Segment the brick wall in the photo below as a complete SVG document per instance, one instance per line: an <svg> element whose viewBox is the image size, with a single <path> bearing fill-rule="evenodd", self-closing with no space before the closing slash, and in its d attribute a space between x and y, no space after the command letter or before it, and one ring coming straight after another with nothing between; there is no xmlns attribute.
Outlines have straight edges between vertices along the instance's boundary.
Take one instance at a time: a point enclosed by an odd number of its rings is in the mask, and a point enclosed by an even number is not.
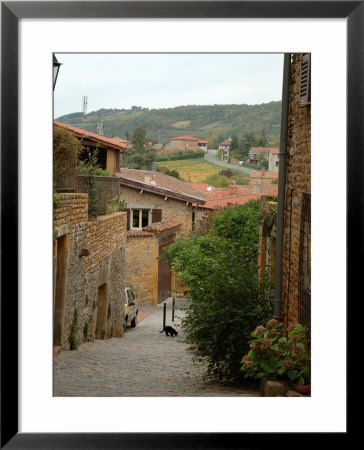
<svg viewBox="0 0 364 450"><path fill-rule="evenodd" d="M77 326L75 332L77 344L95 339L95 331L99 310L99 288L106 284L107 313L105 317L103 338L123 336L123 316L124 308L122 300L122 295L125 285L126 213L121 212L99 217L91 221L87 221L88 199L88 194L59 194L63 206L59 209L54 211L54 292L55 328L60 336L55 344L66 350L70 348L69 338L76 309L78 314ZM66 240L68 245L59 245Z"/></svg>
<svg viewBox="0 0 364 450"><path fill-rule="evenodd" d="M291 71L289 119L286 173L286 196L283 241L283 263L282 286L282 315L287 326L298 322L298 304L299 270L300 234L302 194L311 192L311 111L310 106L299 106L300 75L302 55L295 54L292 61Z"/></svg>

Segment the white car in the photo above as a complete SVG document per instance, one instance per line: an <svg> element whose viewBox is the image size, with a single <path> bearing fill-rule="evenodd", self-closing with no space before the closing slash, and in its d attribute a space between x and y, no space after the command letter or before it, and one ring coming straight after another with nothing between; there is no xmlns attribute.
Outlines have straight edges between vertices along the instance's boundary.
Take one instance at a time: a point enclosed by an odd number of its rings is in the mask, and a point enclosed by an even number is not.
<svg viewBox="0 0 364 450"><path fill-rule="evenodd" d="M125 330L128 323L130 322L131 327L135 327L137 323L138 307L138 302L135 294L132 288L128 287L127 286L124 290L124 299L123 297L125 308L125 313L124 311L125 316L124 329Z"/></svg>

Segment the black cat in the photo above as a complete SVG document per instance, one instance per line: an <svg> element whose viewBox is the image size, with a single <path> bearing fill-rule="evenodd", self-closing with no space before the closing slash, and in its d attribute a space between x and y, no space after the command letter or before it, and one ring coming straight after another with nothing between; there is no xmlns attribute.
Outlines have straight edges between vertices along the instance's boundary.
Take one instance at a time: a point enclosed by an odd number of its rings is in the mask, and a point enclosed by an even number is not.
<svg viewBox="0 0 364 450"><path fill-rule="evenodd" d="M159 332L161 333L165 332L167 337L168 336L171 335L173 338L173 336L177 336L178 334L178 333L175 329L170 326L165 326L163 330Z"/></svg>

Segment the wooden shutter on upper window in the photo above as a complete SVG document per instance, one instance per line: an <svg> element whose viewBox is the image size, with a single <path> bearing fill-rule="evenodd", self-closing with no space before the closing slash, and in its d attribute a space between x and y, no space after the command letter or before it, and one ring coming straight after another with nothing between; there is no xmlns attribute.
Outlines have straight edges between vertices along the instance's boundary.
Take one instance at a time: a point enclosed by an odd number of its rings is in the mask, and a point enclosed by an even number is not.
<svg viewBox="0 0 364 450"><path fill-rule="evenodd" d="M127 213L127 230L130 230L130 209L125 209L125 210Z"/></svg>
<svg viewBox="0 0 364 450"><path fill-rule="evenodd" d="M153 209L152 212L152 223L154 223L162 221L162 209Z"/></svg>
<svg viewBox="0 0 364 450"><path fill-rule="evenodd" d="M300 82L300 103L311 103L311 53L304 53L302 57L301 75Z"/></svg>

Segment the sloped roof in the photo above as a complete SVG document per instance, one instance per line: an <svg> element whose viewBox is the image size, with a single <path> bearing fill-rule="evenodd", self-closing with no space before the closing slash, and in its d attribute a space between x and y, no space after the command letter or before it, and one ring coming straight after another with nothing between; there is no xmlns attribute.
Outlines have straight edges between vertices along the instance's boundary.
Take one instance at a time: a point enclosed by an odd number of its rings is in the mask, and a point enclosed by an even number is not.
<svg viewBox="0 0 364 450"><path fill-rule="evenodd" d="M183 135L185 136L181 136L170 139L172 140L191 140L198 141L198 138L188 135Z"/></svg>
<svg viewBox="0 0 364 450"><path fill-rule="evenodd" d="M144 227L140 230L130 230L126 233L128 237L152 237L164 231L176 228L181 226L183 222L173 219L175 220L167 220L155 223L149 226Z"/></svg>
<svg viewBox="0 0 364 450"><path fill-rule="evenodd" d="M231 196L224 197L222 198L208 199L203 207L213 209L217 207L223 207L237 205L241 205L246 203L252 200L260 198L263 195L259 194L241 194L243 195Z"/></svg>
<svg viewBox="0 0 364 450"><path fill-rule="evenodd" d="M250 175L250 178L257 178L274 179L278 179L278 172L270 172L262 170L263 171L252 171Z"/></svg>
<svg viewBox="0 0 364 450"><path fill-rule="evenodd" d="M185 183L175 178L156 171L120 168L120 173L115 174L120 178L120 184L135 188L142 189L146 191L180 200L201 204L205 203L205 198L204 194Z"/></svg>
<svg viewBox="0 0 364 450"><path fill-rule="evenodd" d="M231 139L230 138L220 143L219 145L230 145L231 143Z"/></svg>
<svg viewBox="0 0 364 450"><path fill-rule="evenodd" d="M75 127L71 125L67 124L54 120L54 125L60 127L64 128L71 132L75 136L79 138L86 138L89 140L114 149L122 151L126 151L127 148L126 143L120 142L119 138L108 138L104 136Z"/></svg>
<svg viewBox="0 0 364 450"><path fill-rule="evenodd" d="M225 207L231 205L241 205L251 200L256 199L268 194L277 194L278 190L278 185L264 184L260 185L261 191L260 193L253 193L254 187L253 185L232 185L226 188L214 188L210 191L207 191L208 183L189 183L189 184L205 193L206 197L206 203L201 208L213 209L217 207Z"/></svg>

